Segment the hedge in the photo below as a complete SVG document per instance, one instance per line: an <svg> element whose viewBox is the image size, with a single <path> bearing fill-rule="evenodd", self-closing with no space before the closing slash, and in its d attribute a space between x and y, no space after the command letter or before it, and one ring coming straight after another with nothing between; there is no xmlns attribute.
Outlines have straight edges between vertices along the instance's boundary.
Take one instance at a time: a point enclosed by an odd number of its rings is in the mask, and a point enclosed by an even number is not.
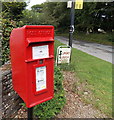
<svg viewBox="0 0 114 120"><path fill-rule="evenodd" d="M2 27L2 35L0 39L2 40L2 64L4 64L6 62L10 60L10 54L9 56L10 52L9 47L9 43L11 31L15 28L19 27L23 25L23 22L22 21L18 22L8 19L2 19L2 22L0 24Z"/></svg>

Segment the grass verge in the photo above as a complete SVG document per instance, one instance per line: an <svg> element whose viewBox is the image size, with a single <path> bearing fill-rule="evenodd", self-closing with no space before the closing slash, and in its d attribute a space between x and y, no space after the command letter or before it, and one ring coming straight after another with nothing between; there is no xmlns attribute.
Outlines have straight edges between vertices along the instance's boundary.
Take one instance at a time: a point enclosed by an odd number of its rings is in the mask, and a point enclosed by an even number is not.
<svg viewBox="0 0 114 120"><path fill-rule="evenodd" d="M81 50L73 49L72 50L72 54L71 63L69 67L64 67L64 69L68 70L72 70L74 71L76 76L80 79L78 83L76 82L74 85L74 91L78 94L79 94L82 99L83 100L88 104L93 104L94 107L98 109L103 113L105 113L108 117L112 117L112 64L110 63L95 57L80 51ZM63 44L55 40L55 51L56 51L57 47ZM79 91L78 91L77 87L82 85L83 87L84 88ZM73 66L73 69L70 68ZM56 56L56 52L55 53Z"/></svg>
<svg viewBox="0 0 114 120"><path fill-rule="evenodd" d="M99 33L92 33L88 34L81 32L76 33L75 31L74 35L74 39L79 40L85 41L98 43L101 44L110 45L114 45L114 33L105 33L107 34ZM68 37L69 34L67 33L64 33L60 34L56 34L58 35Z"/></svg>

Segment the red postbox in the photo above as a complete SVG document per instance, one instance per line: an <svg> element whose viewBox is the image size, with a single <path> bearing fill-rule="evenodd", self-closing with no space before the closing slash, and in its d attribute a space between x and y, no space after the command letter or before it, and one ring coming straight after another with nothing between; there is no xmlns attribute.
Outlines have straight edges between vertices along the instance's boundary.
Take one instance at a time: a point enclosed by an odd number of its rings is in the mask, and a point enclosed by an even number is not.
<svg viewBox="0 0 114 120"><path fill-rule="evenodd" d="M54 86L53 83L54 77L53 79L54 73L54 27L52 26L28 26L28 25L23 27L14 29L11 34L10 39L10 52L11 56L12 72L13 88L24 101L25 102L27 107L29 108L53 98L53 90Z"/></svg>

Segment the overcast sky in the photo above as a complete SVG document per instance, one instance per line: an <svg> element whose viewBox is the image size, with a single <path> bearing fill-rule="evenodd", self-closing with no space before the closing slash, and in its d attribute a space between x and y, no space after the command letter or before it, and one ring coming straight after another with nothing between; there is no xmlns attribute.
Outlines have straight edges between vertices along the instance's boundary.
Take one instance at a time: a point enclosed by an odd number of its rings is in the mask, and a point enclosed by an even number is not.
<svg viewBox="0 0 114 120"><path fill-rule="evenodd" d="M29 0L30 2L26 8L29 9L34 5L36 4L40 4L46 1L47 0Z"/></svg>

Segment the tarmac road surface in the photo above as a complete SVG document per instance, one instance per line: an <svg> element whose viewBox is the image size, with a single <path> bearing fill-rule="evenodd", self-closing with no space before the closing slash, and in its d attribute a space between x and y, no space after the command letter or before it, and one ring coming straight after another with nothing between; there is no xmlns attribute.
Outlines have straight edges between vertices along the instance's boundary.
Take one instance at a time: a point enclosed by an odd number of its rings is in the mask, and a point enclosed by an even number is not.
<svg viewBox="0 0 114 120"><path fill-rule="evenodd" d="M114 54L114 47L107 45L103 45L96 43L82 41L74 40L73 39L72 44L73 42L72 47L87 53L93 56L97 57L101 59L109 62L114 64L113 59L112 61L112 57ZM60 36L55 36L55 39L58 40L63 43L68 45L68 40L69 42L68 38Z"/></svg>

